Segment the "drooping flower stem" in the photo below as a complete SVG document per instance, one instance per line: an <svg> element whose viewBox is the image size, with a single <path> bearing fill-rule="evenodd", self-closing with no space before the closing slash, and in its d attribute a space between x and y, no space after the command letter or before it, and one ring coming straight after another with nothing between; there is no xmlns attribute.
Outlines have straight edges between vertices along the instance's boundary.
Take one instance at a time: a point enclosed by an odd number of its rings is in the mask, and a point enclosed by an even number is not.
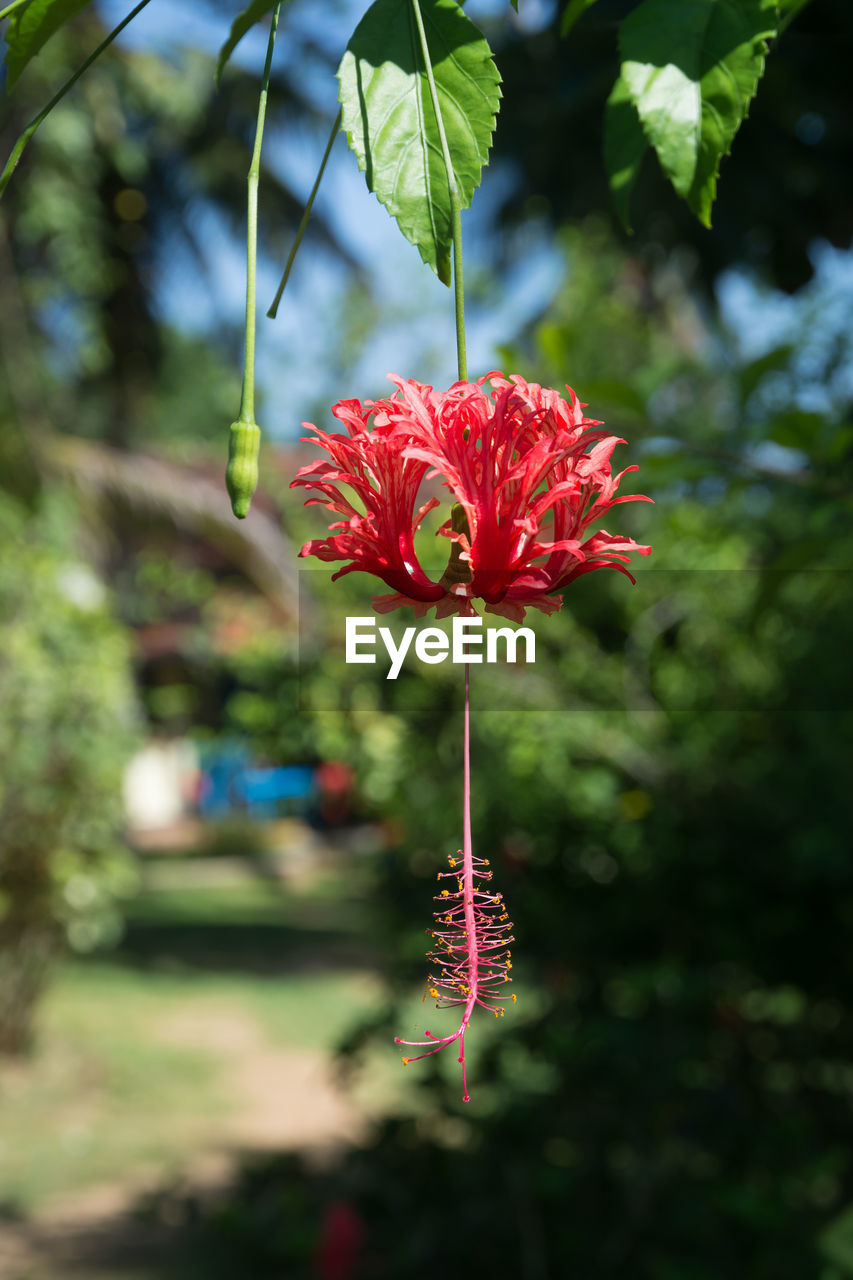
<svg viewBox="0 0 853 1280"><path fill-rule="evenodd" d="M465 926L468 960L469 987L461 1029L459 1061L462 1067L463 1083L463 1100L469 1101L467 1086L465 1059L465 1033L478 996L479 956L474 904L474 874L471 823L470 736L470 665L466 664L465 669L463 750L463 872L462 876Z"/></svg>
<svg viewBox="0 0 853 1280"><path fill-rule="evenodd" d="M451 219L451 229L453 248L453 266L458 376L459 381L468 381L464 316L464 294L462 256L461 215L458 187L448 143L431 61L419 0L411 0L416 25L440 141L447 180Z"/></svg>
<svg viewBox="0 0 853 1280"><path fill-rule="evenodd" d="M248 190L246 313L245 322L245 355L241 401L239 421L254 422L254 372L256 317L256 273L258 194L261 150L265 121L271 66L281 4L278 0L273 9L265 62L259 99L254 147L247 180Z"/></svg>
<svg viewBox="0 0 853 1280"><path fill-rule="evenodd" d="M260 443L260 430L255 421L254 390L255 386L256 281L258 191L260 172L260 161L271 67L281 2L277 0L273 10L260 92L254 146L247 178L247 260L244 364L240 408L237 420L231 424L229 438L229 457L226 473L226 485L234 514L241 519L247 516L258 479L258 459Z"/></svg>
<svg viewBox="0 0 853 1280"><path fill-rule="evenodd" d="M24 129L16 141L0 177L0 197L8 184L26 146L41 125L54 108L66 95L78 80L124 29L149 2L149 0L141 0L136 6L104 39L74 72L45 106ZM10 15L19 5L13 2L0 13L0 19Z"/></svg>
<svg viewBox="0 0 853 1280"><path fill-rule="evenodd" d="M295 238L287 259L279 286L272 303L266 315L272 319L276 317L278 306L288 281L297 254L303 238L333 145L341 126L342 110L339 110L332 127L325 151L313 186L307 201Z"/></svg>
<svg viewBox="0 0 853 1280"><path fill-rule="evenodd" d="M395 1037L396 1043L425 1049L423 1053L401 1059L405 1065L434 1054L458 1042L463 1081L463 1101L469 1101L465 1052L466 1034L475 1006L479 1005L497 1017L503 1016L506 999L516 1002L516 995L501 995L503 985L511 981L511 927L502 893L491 890L492 873L488 860L473 856L470 811L470 681L466 666L463 753L463 849L448 859L449 869L437 874L438 882L452 880L456 889L442 888L436 896L435 928L426 931L433 939L433 949L427 953L432 967L427 984L427 993L436 999L436 1008L463 1008L460 1023L452 1034L441 1037L426 1029L423 1042Z"/></svg>

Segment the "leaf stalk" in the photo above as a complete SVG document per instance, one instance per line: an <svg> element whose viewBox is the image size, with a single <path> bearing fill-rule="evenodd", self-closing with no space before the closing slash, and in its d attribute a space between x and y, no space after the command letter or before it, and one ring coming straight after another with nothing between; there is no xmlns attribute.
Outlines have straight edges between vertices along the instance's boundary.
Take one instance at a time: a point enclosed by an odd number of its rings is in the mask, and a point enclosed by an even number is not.
<svg viewBox="0 0 853 1280"><path fill-rule="evenodd" d="M260 161L272 60L281 4L278 0L273 10L260 92L254 146L247 178L248 197L247 202L247 270L245 332L245 353L239 422L254 424L254 387L256 320L256 282L258 191L260 172Z"/></svg>
<svg viewBox="0 0 853 1280"><path fill-rule="evenodd" d="M464 313L464 293L462 251L461 215L458 188L446 134L419 0L411 0L417 30L439 136L447 180L451 219L456 334L458 377L461 382L468 380Z"/></svg>
<svg viewBox="0 0 853 1280"><path fill-rule="evenodd" d="M334 142L341 127L342 108L336 116L316 178L308 199L275 296L267 314L268 318L275 319L278 307L289 278L292 268L303 238Z"/></svg>

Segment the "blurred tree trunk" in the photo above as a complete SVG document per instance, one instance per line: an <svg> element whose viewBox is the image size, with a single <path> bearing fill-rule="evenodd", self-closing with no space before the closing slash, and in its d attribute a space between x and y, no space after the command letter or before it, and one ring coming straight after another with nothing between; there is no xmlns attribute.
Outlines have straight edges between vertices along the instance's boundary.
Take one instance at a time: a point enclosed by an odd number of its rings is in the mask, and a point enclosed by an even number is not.
<svg viewBox="0 0 853 1280"><path fill-rule="evenodd" d="M42 848L21 848L10 851L4 848L0 865L0 910L5 911L0 920L0 1054L24 1054L32 1044L34 1013L62 946L62 932L53 912L53 888L50 872L50 855Z"/></svg>
<svg viewBox="0 0 853 1280"><path fill-rule="evenodd" d="M23 302L4 224L0 221L0 327L0 369L5 387L5 396L0 396L0 475L6 479L1 481L14 496L32 507L40 488L37 448L46 428L46 419L32 346L26 309Z"/></svg>

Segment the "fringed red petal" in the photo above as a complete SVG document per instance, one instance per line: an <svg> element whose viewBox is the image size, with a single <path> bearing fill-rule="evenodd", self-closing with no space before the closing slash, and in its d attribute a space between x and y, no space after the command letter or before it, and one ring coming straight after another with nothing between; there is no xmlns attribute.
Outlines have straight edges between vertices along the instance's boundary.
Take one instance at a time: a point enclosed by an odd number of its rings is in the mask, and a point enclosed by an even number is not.
<svg viewBox="0 0 853 1280"><path fill-rule="evenodd" d="M633 465L614 476L610 468L613 451L622 441L582 414L585 407L568 387L568 398L517 376L493 372L474 382L457 382L445 392L389 374L397 390L390 397L373 402L342 401L331 410L348 434L328 434L306 423L330 459L301 467L293 483L324 495L309 499L346 518L329 527L334 536L307 543L300 554L351 561L334 576L354 571L371 572L392 590L373 600L378 613L411 604L421 616L434 606L438 617L473 611L471 600L483 599L487 610L521 622L528 606L550 613L561 607L556 593L581 574L601 567L622 568L632 554L650 553L632 539L588 530L613 506L629 501L651 501L643 495L615 495L622 476L637 469ZM439 503L434 497L415 510L421 483L438 475L467 516L468 539L444 525L438 532L464 546L463 561L470 569L470 581L451 590L427 576L414 551L414 535L426 514ZM366 508L361 516L339 486L347 486Z"/></svg>

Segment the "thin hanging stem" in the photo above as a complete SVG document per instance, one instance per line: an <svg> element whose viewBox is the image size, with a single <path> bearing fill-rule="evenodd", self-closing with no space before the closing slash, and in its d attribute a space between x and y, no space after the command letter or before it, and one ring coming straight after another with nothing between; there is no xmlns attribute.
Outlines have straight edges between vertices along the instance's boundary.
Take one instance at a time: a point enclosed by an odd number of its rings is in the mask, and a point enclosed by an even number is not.
<svg viewBox="0 0 853 1280"><path fill-rule="evenodd" d="M76 82L141 10L145 8L150 0L142 0L105 38L72 75L42 110L22 132L15 143L5 167L0 175L0 197L8 184L26 146L40 126L57 104L61 101ZM17 6L13 4L0 13L1 18Z"/></svg>
<svg viewBox="0 0 853 1280"><path fill-rule="evenodd" d="M470 801L471 797L470 770L470 664L465 664L463 763L463 855L466 860L472 855L472 846Z"/></svg>
<svg viewBox="0 0 853 1280"><path fill-rule="evenodd" d="M459 1061L462 1066L463 1084L463 1100L468 1101L465 1055L465 1034L478 997L479 956L474 905L474 875L471 821L470 740L470 665L466 664L465 673L463 752L463 889L465 928L468 952L468 969L470 976L470 988L466 1004L461 1032Z"/></svg>
<svg viewBox="0 0 853 1280"><path fill-rule="evenodd" d="M426 993L437 999L436 1008L462 1008L461 1019L455 1032L441 1037L425 1029L422 1041L395 1037L396 1043L425 1050L402 1059L404 1065L439 1053L453 1044L458 1044L458 1061L462 1068L464 1102L469 1100L464 1042L472 1015L477 1004L497 1017L503 1016L507 1000L516 1003L516 996L502 994L504 984L511 982L511 925L502 894L491 887L492 875L488 860L473 856L470 807L470 674L466 665L463 752L463 848L448 858L449 869L437 874L437 881L454 887L441 888L434 897L436 928L426 930L433 939L432 949L427 953L431 966Z"/></svg>
<svg viewBox="0 0 853 1280"><path fill-rule="evenodd" d="M447 179L451 219L452 241L458 377L460 381L468 381L464 315L464 293L462 259L461 213L457 183L447 139L430 57L428 44L419 0L412 0L412 7L418 32L432 103L437 125Z"/></svg>
<svg viewBox="0 0 853 1280"><path fill-rule="evenodd" d="M427 1050L428 1054L436 1052L458 1039L459 1045L458 1061L462 1068L464 1102L469 1101L465 1052L465 1038L474 1007L480 1002L480 953L478 927L489 928L478 916L471 824L470 741L470 666L465 665L465 687L463 751L463 828L462 873L459 882L464 943L460 943L456 955L464 948L465 982L457 981L464 1005L459 1029L451 1037L443 1037ZM461 216L458 187L445 129L419 0L411 1L440 142L447 181L451 220L458 379L468 381L464 318L464 292L462 262Z"/></svg>
<svg viewBox="0 0 853 1280"><path fill-rule="evenodd" d="M313 207L314 202L335 140L341 125L342 110L339 110L331 131L315 182L309 196L292 246L290 251L276 295L267 313L268 317L274 319L282 296L288 281L294 261L301 244Z"/></svg>
<svg viewBox="0 0 853 1280"><path fill-rule="evenodd" d="M260 160L272 60L281 4L279 0L274 6L260 92L254 148L248 175L247 260L246 310L245 323L245 355L240 409L238 422L254 423L254 385L256 310L256 275L258 190L260 171Z"/></svg>

